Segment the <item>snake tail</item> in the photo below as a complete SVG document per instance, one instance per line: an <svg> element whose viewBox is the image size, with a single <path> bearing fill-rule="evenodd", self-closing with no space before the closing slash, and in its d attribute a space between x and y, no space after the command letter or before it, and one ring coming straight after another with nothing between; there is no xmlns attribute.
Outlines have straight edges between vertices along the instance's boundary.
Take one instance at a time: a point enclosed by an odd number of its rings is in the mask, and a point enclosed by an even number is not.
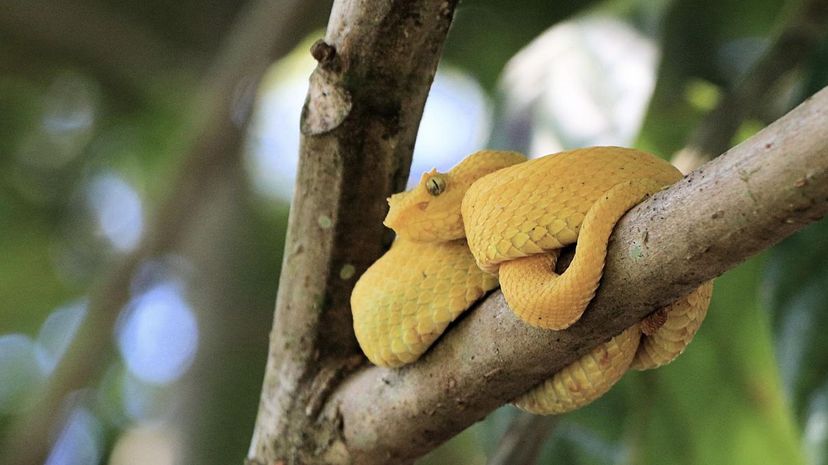
<svg viewBox="0 0 828 465"><path fill-rule="evenodd" d="M568 269L559 275L555 273L547 254L536 255L500 263L499 274L502 291L511 308L519 317L530 325L546 329L560 330L568 327L578 320L594 296L602 276L609 238L616 223L627 211L649 195L661 189L663 184L647 178L626 181L615 185L593 204L587 212L581 225L575 255Z"/></svg>
<svg viewBox="0 0 828 465"><path fill-rule="evenodd" d="M660 327L650 334L644 335L631 365L632 369L641 370L653 369L668 364L681 354L693 338L705 317L712 296L713 282L709 281L698 288L683 298L663 308L666 319Z"/></svg>
<svg viewBox="0 0 828 465"><path fill-rule="evenodd" d="M629 367L635 355L641 339L639 325L635 324L610 340L599 345L590 352L558 372L552 377L518 398L513 402L517 407L530 413L542 415L560 414L575 410L589 404L603 395L622 377Z"/></svg>

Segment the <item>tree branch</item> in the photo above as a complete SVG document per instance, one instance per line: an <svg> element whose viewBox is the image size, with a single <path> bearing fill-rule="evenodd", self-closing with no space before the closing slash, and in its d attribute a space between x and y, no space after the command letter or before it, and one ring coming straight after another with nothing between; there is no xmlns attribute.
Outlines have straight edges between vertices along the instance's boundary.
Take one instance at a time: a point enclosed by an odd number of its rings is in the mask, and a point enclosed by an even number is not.
<svg viewBox="0 0 828 465"><path fill-rule="evenodd" d="M542 450L546 439L554 430L560 420L560 416L547 416L535 415L521 411L510 423L509 427L501 438L494 452L488 460L486 465L534 465L537 461Z"/></svg>
<svg viewBox="0 0 828 465"><path fill-rule="evenodd" d="M787 20L772 44L753 65L744 78L724 95L713 110L706 114L696 129L689 137L686 145L674 155L671 162L684 173L692 171L725 150L746 118L755 113L758 107L767 102L763 98L783 77L801 65L825 37L825 32L828 25L828 3L824 0L805 0ZM540 442L547 438L537 431L544 431L524 417L535 417L527 412L518 412L507 433L517 437L521 429ZM526 454L526 449L516 446L515 442L504 437L490 462L511 463L511 452ZM500 456L507 457L505 462Z"/></svg>
<svg viewBox="0 0 828 465"><path fill-rule="evenodd" d="M39 395L34 407L11 425L8 436L0 448L0 462L11 465L32 465L44 463L56 428L62 423L61 406L67 394L90 384L105 367L111 351L113 328L120 311L130 299L130 284L135 271L146 259L167 253L175 248L193 225L204 199L211 198L205 193L230 166L239 162L241 145L258 81L273 58L286 52L295 44L296 27L317 3L300 0L281 2L259 0L250 5L233 27L198 95L199 110L194 112L190 140L186 141L183 165L170 194L160 207L156 220L144 238L140 247L113 265L90 293L86 316L71 346L53 374L45 392ZM250 88L246 99L233 99L244 84Z"/></svg>
<svg viewBox="0 0 828 465"><path fill-rule="evenodd" d="M311 52L320 63L310 78L309 95L303 110L299 173L291 213L262 396L247 463L270 465L284 460L293 463L348 462L348 455L341 437L341 423L333 416L317 422L316 414L339 379L362 359L353 332L348 298L356 278L383 252L385 198L405 187L419 121L457 0L386 1L382 0L337 0L333 7L325 39L316 43Z"/></svg>
<svg viewBox="0 0 828 465"><path fill-rule="evenodd" d="M323 411L328 418L341 418L348 451L357 463L384 463L414 459L480 419L494 409L522 393L652 311L672 301L828 213L828 89L824 89L797 108L745 142L688 175L685 179L637 206L623 218L613 234L601 287L583 318L568 330L556 332L530 328L514 317L499 292L493 294L451 330L417 363L398 370L370 367L348 378Z"/></svg>

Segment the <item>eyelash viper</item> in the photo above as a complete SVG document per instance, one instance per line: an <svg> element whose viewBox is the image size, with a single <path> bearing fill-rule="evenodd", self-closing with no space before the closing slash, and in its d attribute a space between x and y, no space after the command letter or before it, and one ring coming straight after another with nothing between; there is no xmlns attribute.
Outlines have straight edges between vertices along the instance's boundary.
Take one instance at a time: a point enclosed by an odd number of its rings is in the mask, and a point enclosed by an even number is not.
<svg viewBox="0 0 828 465"><path fill-rule="evenodd" d="M389 197L390 209L384 223L398 234L391 248L360 277L351 295L355 334L368 359L378 366L396 367L416 361L444 331L448 324L499 283L507 302L516 315L530 325L557 330L566 328L578 320L596 292L602 275L609 237L620 216L647 196L681 179L681 173L667 162L641 151L617 147L596 147L567 151L530 160L516 152L482 151L472 154L446 173L425 172L416 188ZM630 367L641 370L668 364L688 345L705 316L712 292L712 281L605 342L514 401L519 408L538 414L559 414L584 406L607 392ZM576 243L575 255L568 269L559 275L554 270L561 249Z"/></svg>

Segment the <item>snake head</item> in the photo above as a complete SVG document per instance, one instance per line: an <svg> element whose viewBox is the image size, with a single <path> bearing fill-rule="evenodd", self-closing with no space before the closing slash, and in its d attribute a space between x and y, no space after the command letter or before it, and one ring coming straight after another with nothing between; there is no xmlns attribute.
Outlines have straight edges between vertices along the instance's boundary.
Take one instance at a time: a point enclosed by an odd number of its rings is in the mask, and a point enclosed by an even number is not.
<svg viewBox="0 0 828 465"><path fill-rule="evenodd" d="M467 157L447 173L441 173L434 169L423 174L417 186L406 192L395 194L387 200L390 208L383 224L395 231L398 236L409 240L429 242L440 242L464 238L465 234L461 210L462 199L471 184L483 176L505 167L527 160L523 155L513 152L491 151L479 151Z"/></svg>
<svg viewBox="0 0 828 465"><path fill-rule="evenodd" d="M423 174L417 186L406 192L395 194L387 200L390 208L384 224L394 230L399 237L417 241L437 242L461 238L465 236L460 208L463 196L468 187L463 185L450 173L440 173L434 169Z"/></svg>

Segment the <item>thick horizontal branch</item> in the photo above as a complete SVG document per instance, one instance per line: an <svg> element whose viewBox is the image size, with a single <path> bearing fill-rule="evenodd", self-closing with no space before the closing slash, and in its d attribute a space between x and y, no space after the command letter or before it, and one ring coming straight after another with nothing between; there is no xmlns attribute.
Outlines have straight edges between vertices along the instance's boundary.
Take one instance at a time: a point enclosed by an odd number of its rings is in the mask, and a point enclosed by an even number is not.
<svg viewBox="0 0 828 465"><path fill-rule="evenodd" d="M611 240L605 273L600 290L582 319L566 331L547 331L531 328L515 318L499 292L492 295L445 335L421 361L400 370L369 367L349 378L335 394L324 413L342 420L347 448L357 463L382 463L399 462L415 458L459 432L576 359L601 342L630 326L654 309L667 304L828 213L828 90L823 90L760 133L688 175L685 179L637 206L621 220Z"/></svg>
<svg viewBox="0 0 828 465"><path fill-rule="evenodd" d="M722 96L715 108L706 114L687 140L687 145L676 153L671 159L671 163L684 173L688 173L726 150L745 119L754 115L760 107L767 104L766 96L776 87L781 79L799 67L822 42L828 23L828 3L824 0L805 0L785 21L773 42L742 78ZM526 412L519 412L513 420L512 424L489 460L489 465L516 462L512 454L520 454L523 458L531 449L509 437L531 437L541 443L547 438L539 433L546 430L528 419L539 421L536 416ZM785 112L781 109L770 120L776 119ZM545 429L550 432L555 429Z"/></svg>

